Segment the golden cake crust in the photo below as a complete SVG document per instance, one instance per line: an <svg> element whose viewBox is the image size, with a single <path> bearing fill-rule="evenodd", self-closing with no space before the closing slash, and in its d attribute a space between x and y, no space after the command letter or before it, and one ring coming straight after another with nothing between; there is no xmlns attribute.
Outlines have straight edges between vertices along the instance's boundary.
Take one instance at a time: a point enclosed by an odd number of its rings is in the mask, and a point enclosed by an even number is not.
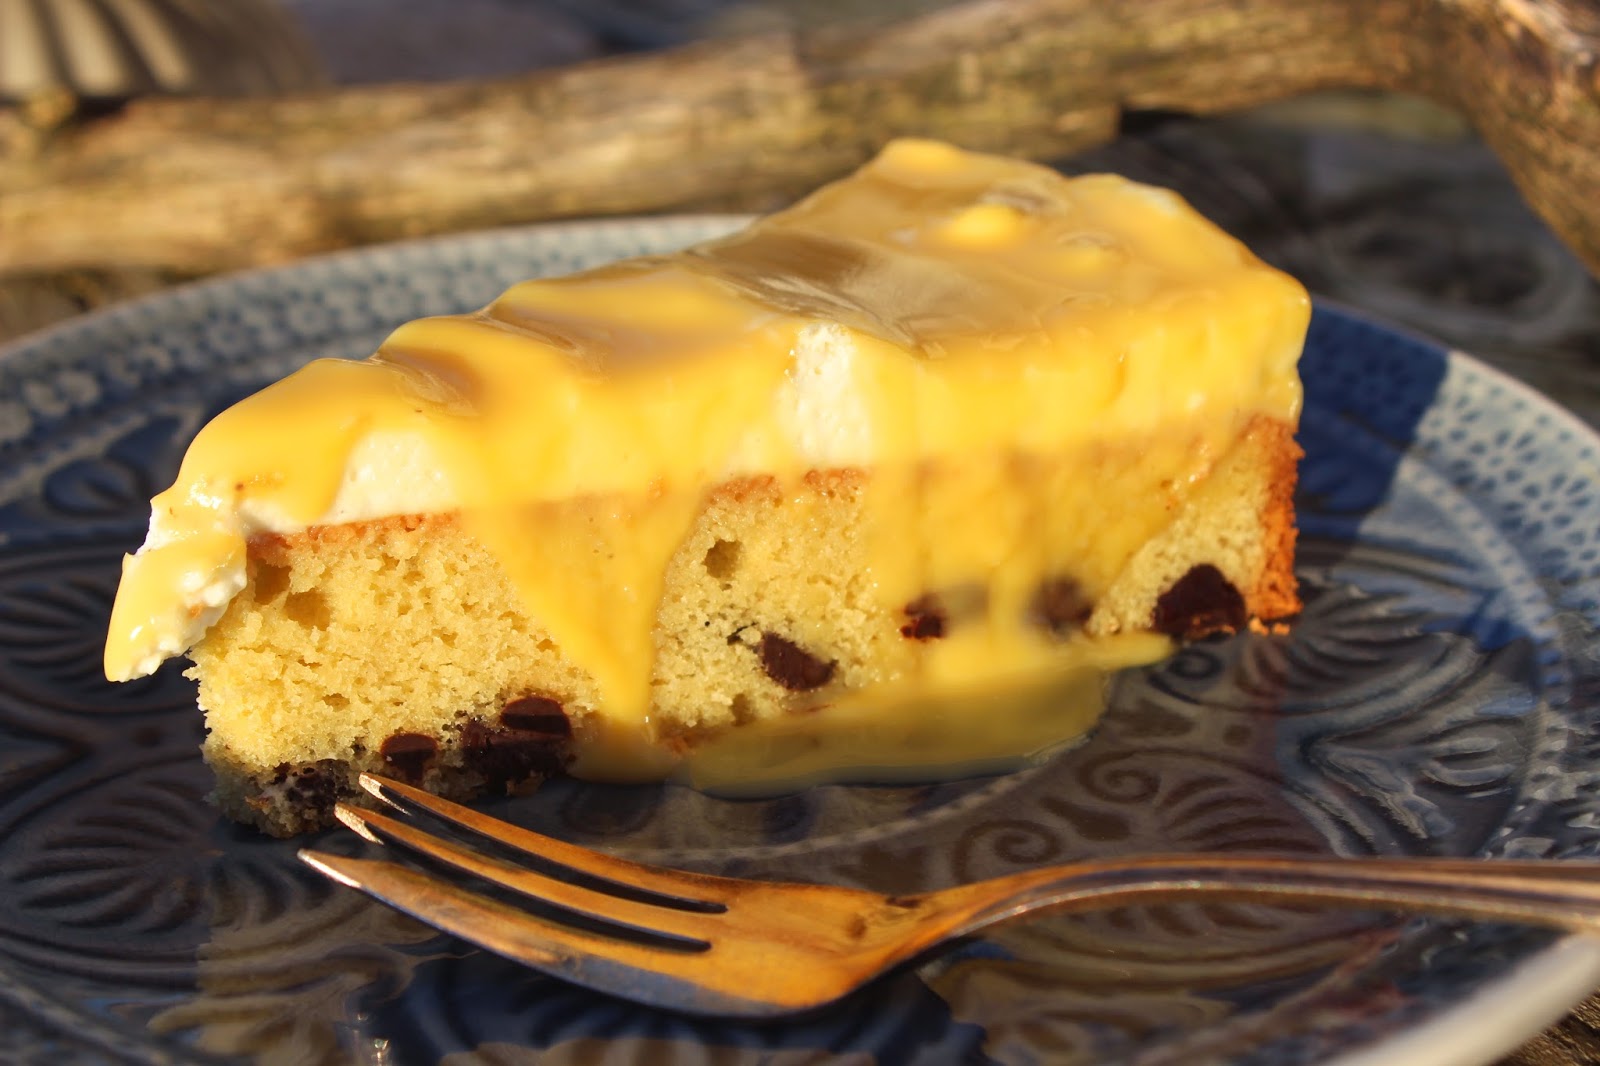
<svg viewBox="0 0 1600 1066"><path fill-rule="evenodd" d="M1267 440L1264 450L1265 481L1268 486L1267 500L1260 513L1261 538L1265 548L1265 560L1258 580L1248 599L1251 617L1263 622L1273 622L1291 618L1299 613L1302 606L1294 573L1294 562L1298 531L1295 517L1294 492L1297 484L1298 464L1304 453L1294 437L1293 429L1281 423L1265 419L1257 421L1253 430Z"/></svg>

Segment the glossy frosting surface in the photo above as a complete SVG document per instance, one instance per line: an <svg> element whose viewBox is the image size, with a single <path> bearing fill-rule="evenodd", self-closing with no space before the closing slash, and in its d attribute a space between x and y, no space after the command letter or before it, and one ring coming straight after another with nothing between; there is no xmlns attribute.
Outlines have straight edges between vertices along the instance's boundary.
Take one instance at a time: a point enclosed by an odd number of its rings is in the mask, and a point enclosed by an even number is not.
<svg viewBox="0 0 1600 1066"><path fill-rule="evenodd" d="M369 361L319 360L220 415L195 438L174 485L154 500L147 544L127 560L107 641L106 674L116 680L142 675L195 642L243 586L249 537L398 514L458 510L502 562L532 615L628 714L641 714L649 693L650 629L663 571L709 488L735 474L794 476L817 465L899 470L948 457L1064 452L1106 440L1158 438L1166 425L1202 426L1202 456L1253 413L1295 422L1301 398L1295 367L1310 310L1304 291L1166 192L1103 174L1069 180L1047 169L921 141L897 141L860 171L738 234L675 255L631 260L564 278L522 282L479 313L419 320L399 328ZM887 600L913 594L930 569L982 566L994 529L953 520L939 559L881 550L872 556ZM963 515L972 497L910 498L885 477L871 493L884 531L916 531L920 514ZM612 527L573 529L550 504L573 497L617 496ZM978 473L982 493L1005 481Z"/></svg>

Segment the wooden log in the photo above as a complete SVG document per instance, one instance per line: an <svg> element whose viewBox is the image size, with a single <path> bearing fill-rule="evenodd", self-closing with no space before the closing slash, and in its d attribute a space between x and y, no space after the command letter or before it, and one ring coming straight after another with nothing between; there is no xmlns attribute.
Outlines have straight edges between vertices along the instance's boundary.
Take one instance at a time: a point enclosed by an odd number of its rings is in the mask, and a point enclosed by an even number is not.
<svg viewBox="0 0 1600 1066"><path fill-rule="evenodd" d="M1600 75L1600 6L1578 0L975 0L877 29L764 35L590 63L498 82L353 88L270 100L147 100L115 116L34 135L15 118L0 151L0 272L114 265L196 274L277 261L358 243L567 216L662 211L713 202L768 206L849 169L895 134L928 134L978 148L1056 158L1111 138L1128 108L1217 113L1331 87L1372 87L1421 93L1466 115L1505 162L1531 204L1595 271L1600 273Z"/></svg>

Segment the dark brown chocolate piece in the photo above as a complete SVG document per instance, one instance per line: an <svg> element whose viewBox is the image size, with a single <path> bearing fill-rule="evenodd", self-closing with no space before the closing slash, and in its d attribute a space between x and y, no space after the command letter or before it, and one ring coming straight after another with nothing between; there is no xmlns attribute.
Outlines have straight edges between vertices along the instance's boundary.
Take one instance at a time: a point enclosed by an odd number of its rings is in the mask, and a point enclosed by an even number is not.
<svg viewBox="0 0 1600 1066"><path fill-rule="evenodd" d="M421 781L428 767L437 755L439 748L437 740L430 736L413 732L399 732L385 739L380 748L380 754L386 765L404 780L414 783Z"/></svg>
<svg viewBox="0 0 1600 1066"><path fill-rule="evenodd" d="M291 767L288 763L277 765L272 785L283 785L285 799L302 813L303 822L307 827L332 822L334 805L341 799L354 793L348 782L347 766L338 760L320 760L314 763Z"/></svg>
<svg viewBox="0 0 1600 1066"><path fill-rule="evenodd" d="M909 639L927 640L940 638L947 635L953 623L982 615L988 607L988 589L982 584L968 583L926 593L906 604L901 610L908 620L901 628L901 634Z"/></svg>
<svg viewBox="0 0 1600 1066"><path fill-rule="evenodd" d="M1057 636L1067 636L1082 629L1093 613L1093 605L1078 582L1074 578L1062 576L1045 580L1038 586L1028 608L1028 619Z"/></svg>
<svg viewBox="0 0 1600 1066"><path fill-rule="evenodd" d="M790 640L769 632L764 632L756 649L766 674L778 684L791 691L810 691L827 684L833 677L837 664L833 661L823 661Z"/></svg>
<svg viewBox="0 0 1600 1066"><path fill-rule="evenodd" d="M533 695L522 697L507 704L500 714L501 724L509 729L526 731L557 738L570 737L572 731L562 703L550 697Z"/></svg>
<svg viewBox="0 0 1600 1066"><path fill-rule="evenodd" d="M906 604L902 610L908 621L900 627L900 634L908 639L927 640L942 638L946 631L947 618L940 597L930 592Z"/></svg>
<svg viewBox="0 0 1600 1066"><path fill-rule="evenodd" d="M1212 564L1202 564L1192 568L1170 588L1159 597L1152 613L1151 627L1157 631L1175 637L1192 638L1220 631L1236 631L1243 628L1248 620L1244 600L1238 589Z"/></svg>
<svg viewBox="0 0 1600 1066"><path fill-rule="evenodd" d="M483 777L486 789L514 792L562 769L569 755L570 726L560 703L545 697L523 697L507 705L501 715L503 725L497 727L480 720L469 721L462 729L463 767Z"/></svg>

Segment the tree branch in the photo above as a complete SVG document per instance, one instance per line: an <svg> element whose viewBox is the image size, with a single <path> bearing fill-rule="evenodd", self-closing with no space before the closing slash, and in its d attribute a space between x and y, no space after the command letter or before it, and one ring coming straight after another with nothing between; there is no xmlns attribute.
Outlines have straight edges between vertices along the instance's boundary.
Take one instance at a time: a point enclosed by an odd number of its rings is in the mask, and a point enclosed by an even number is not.
<svg viewBox="0 0 1600 1066"><path fill-rule="evenodd" d="M1142 0L1134 5L1085 0L975 0L871 31L766 35L586 64L490 83L355 88L273 100L146 100L111 118L61 130L32 148L18 138L0 157L0 271L118 265L201 273L283 260L351 244L566 216L658 211L711 202L770 206L851 168L896 134L936 135L971 147L1053 158L1111 139L1126 107L1216 113L1331 87L1377 87L1421 93L1463 113L1500 154L1531 203L1595 271L1600 272L1600 213L1590 208L1600 178L1600 13L1581 0Z"/></svg>

